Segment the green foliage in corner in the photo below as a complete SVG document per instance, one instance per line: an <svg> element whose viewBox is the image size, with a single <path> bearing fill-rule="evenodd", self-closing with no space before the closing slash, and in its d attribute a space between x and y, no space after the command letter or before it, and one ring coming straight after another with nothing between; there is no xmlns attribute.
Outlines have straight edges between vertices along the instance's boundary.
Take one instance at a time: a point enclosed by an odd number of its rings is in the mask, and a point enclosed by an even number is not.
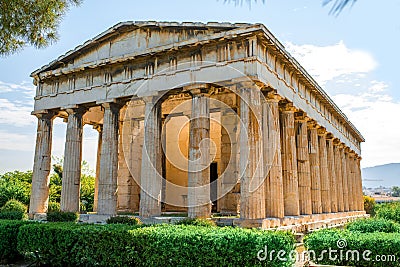
<svg viewBox="0 0 400 267"><path fill-rule="evenodd" d="M17 238L20 227L27 224L29 224L32 222L24 221L14 221L0 220L0 263L3 264L10 263L22 257L17 249Z"/></svg>
<svg viewBox="0 0 400 267"><path fill-rule="evenodd" d="M376 217L395 221L395 222L400 223L400 202L391 202L393 203L389 203L381 204L376 206Z"/></svg>
<svg viewBox="0 0 400 267"><path fill-rule="evenodd" d="M385 219L373 218L369 218L367 219L363 219L357 220L346 225L346 229L353 232L366 233L380 232L391 233L400 233L400 224L397 223L393 221Z"/></svg>

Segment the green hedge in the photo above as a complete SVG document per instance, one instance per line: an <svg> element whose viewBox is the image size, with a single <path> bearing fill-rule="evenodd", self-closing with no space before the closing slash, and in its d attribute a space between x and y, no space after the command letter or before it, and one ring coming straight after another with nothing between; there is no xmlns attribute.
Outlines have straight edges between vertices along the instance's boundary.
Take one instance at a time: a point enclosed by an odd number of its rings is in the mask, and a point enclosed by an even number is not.
<svg viewBox="0 0 400 267"><path fill-rule="evenodd" d="M72 212L53 211L47 213L47 221L50 222L76 222L78 219L78 213Z"/></svg>
<svg viewBox="0 0 400 267"><path fill-rule="evenodd" d="M118 224L133 225L138 225L142 224L142 223L139 218L134 217L122 216L113 216L106 220L107 224Z"/></svg>
<svg viewBox="0 0 400 267"><path fill-rule="evenodd" d="M56 266L175 266L291 266L292 262L288 261L284 262L275 258L274 261L259 261L257 257L258 251L263 250L267 246L269 250L283 250L288 254L294 247L294 239L291 234L284 232L271 232L228 227L226 228L166 225L148 227L119 225L85 225L66 223L48 223L22 226L18 235L18 249L23 255L32 256L36 250L38 257L45 263Z"/></svg>
<svg viewBox="0 0 400 267"><path fill-rule="evenodd" d="M378 205L375 209L376 213L376 217L381 218L392 220L398 223L400 223L400 202L394 202L392 203L387 203Z"/></svg>
<svg viewBox="0 0 400 267"><path fill-rule="evenodd" d="M216 225L214 221L208 219L194 218L184 218L176 223L176 225L189 225L198 226L211 227L215 227Z"/></svg>
<svg viewBox="0 0 400 267"><path fill-rule="evenodd" d="M382 232L389 233L400 233L400 224L390 220L377 218L369 218L367 219L363 219L352 222L346 225L346 229L350 231L364 233Z"/></svg>
<svg viewBox="0 0 400 267"><path fill-rule="evenodd" d="M3 220L22 220L27 218L28 216L27 217L26 213L18 211L2 211L4 212L0 212L0 219Z"/></svg>
<svg viewBox="0 0 400 267"><path fill-rule="evenodd" d="M27 221L16 221L0 220L0 263L7 263L12 262L21 257L20 253L17 250L17 238L20 227L27 224L32 224Z"/></svg>
<svg viewBox="0 0 400 267"><path fill-rule="evenodd" d="M307 249L315 253L311 253L313 262L320 264L347 266L361 266L366 267L373 266L396 267L400 266L400 233L383 233L379 232L371 233L362 233L355 231L332 229L316 231L305 238L305 244ZM386 261L376 261L383 258L381 257L386 257ZM395 261L389 260L388 257L394 257ZM331 255L328 254L331 248ZM357 253L359 256L357 260Z"/></svg>

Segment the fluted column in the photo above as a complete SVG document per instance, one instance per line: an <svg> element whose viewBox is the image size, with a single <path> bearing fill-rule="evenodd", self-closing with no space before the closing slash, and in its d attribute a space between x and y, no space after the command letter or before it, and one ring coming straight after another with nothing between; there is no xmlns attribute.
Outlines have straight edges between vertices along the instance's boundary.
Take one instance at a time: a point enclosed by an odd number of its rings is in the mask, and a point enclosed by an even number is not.
<svg viewBox="0 0 400 267"><path fill-rule="evenodd" d="M97 148L96 167L95 186L94 198L93 211L96 212L97 212L98 200L98 187L100 172L100 162L101 158L102 138L102 125L97 125L92 128L96 129L98 132L98 141Z"/></svg>
<svg viewBox="0 0 400 267"><path fill-rule="evenodd" d="M294 114L295 110L291 105L287 105L282 108L281 113L281 133L282 155L283 184L284 198L285 215L292 216L296 216L300 215L299 202L299 189L297 167L296 142L295 137L294 118Z"/></svg>
<svg viewBox="0 0 400 267"><path fill-rule="evenodd" d="M218 195L225 195L221 198L220 205L220 212L224 214L237 214L239 211L239 199L240 187L238 183L237 157L238 153L237 133L238 123L238 114L232 109L221 110L221 169L224 170L220 178L221 180L221 193Z"/></svg>
<svg viewBox="0 0 400 267"><path fill-rule="evenodd" d="M322 213L321 192L320 169L319 157L318 136L318 131L316 123L310 123L308 132L309 136L309 151L311 182L311 190L312 206L312 210L313 214L317 214Z"/></svg>
<svg viewBox="0 0 400 267"><path fill-rule="evenodd" d="M337 200L337 204L338 212L344 212L343 189L342 166L342 163L340 151L340 142L337 138L334 141L334 160L335 166L336 182Z"/></svg>
<svg viewBox="0 0 400 267"><path fill-rule="evenodd" d="M240 88L240 117L241 121L240 130L240 162L241 188L240 213L241 219L260 219L265 218L265 186L263 174L263 159L262 125L261 114L262 116L261 94L259 90L251 86Z"/></svg>
<svg viewBox="0 0 400 267"><path fill-rule="evenodd" d="M308 142L308 132L307 119L304 115L300 114L296 117L296 134L297 156L297 163L299 182L299 198L300 214L307 215L312 214L311 184L310 169L309 155Z"/></svg>
<svg viewBox="0 0 400 267"><path fill-rule="evenodd" d="M266 96L266 100L263 104L263 134L264 142L263 146L265 166L264 175L266 175L265 188L265 197L266 215L267 217L282 218L284 217L284 207L283 184L282 167L281 159L280 126L279 103L281 99L277 94L270 93Z"/></svg>
<svg viewBox="0 0 400 267"><path fill-rule="evenodd" d="M118 148L119 126L119 117L121 105L114 103L103 103L104 113L104 117L102 137L102 141L100 163L100 174L98 184L98 203L97 212L98 214L113 215L117 213L117 186L118 164Z"/></svg>
<svg viewBox="0 0 400 267"><path fill-rule="evenodd" d="M49 193L49 175L51 168L51 154L52 140L53 120L55 113L51 111L46 111L48 112L34 114L38 119L36 143L32 179L31 195L29 209L30 218L33 218L34 214L47 212Z"/></svg>
<svg viewBox="0 0 400 267"><path fill-rule="evenodd" d="M358 194L358 204L357 206L359 211L364 211L364 203L363 194L362 183L361 168L360 164L361 158L359 155L356 159L356 167L357 173L356 171L357 177Z"/></svg>
<svg viewBox="0 0 400 267"><path fill-rule="evenodd" d="M159 101L157 97L144 97L145 105L145 125L144 144L142 150L141 181L141 191L140 198L139 215L145 217L152 217L161 215L162 174L162 134L161 101Z"/></svg>
<svg viewBox="0 0 400 267"><path fill-rule="evenodd" d="M85 111L83 108L72 108L66 110L68 114L68 122L67 126L65 147L64 154L63 174L62 179L61 204L61 211L80 212L80 185L81 171L82 149L83 122L82 118Z"/></svg>
<svg viewBox="0 0 400 267"><path fill-rule="evenodd" d="M348 181L349 201L349 210L351 211L355 211L356 209L355 205L356 201L357 198L355 189L356 189L354 182L355 182L355 177L354 158L354 152L350 151L348 154L348 165L347 163L348 169L348 177L349 177Z"/></svg>
<svg viewBox="0 0 400 267"><path fill-rule="evenodd" d="M331 212L338 212L338 204L337 187L338 181L337 183L336 168L334 150L334 146L333 137L332 135L328 135L326 140L327 154L328 173L330 189L330 194Z"/></svg>
<svg viewBox="0 0 400 267"><path fill-rule="evenodd" d="M343 190L343 194L344 210L345 212L349 211L349 200L348 181L348 165L347 161L348 155L346 151L346 149L344 145L343 144L340 150L340 151L342 163L342 176Z"/></svg>
<svg viewBox="0 0 400 267"><path fill-rule="evenodd" d="M188 216L192 218L206 218L211 217L210 184L210 114L210 101L209 96L200 89L191 90L192 96L192 107L190 123L189 145L188 190Z"/></svg>
<svg viewBox="0 0 400 267"><path fill-rule="evenodd" d="M330 184L328 172L327 150L326 143L326 133L325 129L320 128L318 131L319 148L320 168L321 190L321 194L322 212L325 213L330 213L331 211L331 203L330 188Z"/></svg>

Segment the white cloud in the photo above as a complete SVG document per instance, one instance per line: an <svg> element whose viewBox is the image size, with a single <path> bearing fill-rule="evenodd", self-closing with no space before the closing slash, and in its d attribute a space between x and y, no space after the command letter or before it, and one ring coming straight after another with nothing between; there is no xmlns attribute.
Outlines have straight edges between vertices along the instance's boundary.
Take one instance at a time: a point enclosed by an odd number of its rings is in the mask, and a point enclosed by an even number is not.
<svg viewBox="0 0 400 267"><path fill-rule="evenodd" d="M12 92L19 93L23 93L28 97L33 98L35 93L35 87L34 85L30 83L25 81L20 83L20 84L11 83L7 83L0 81L0 93L5 93Z"/></svg>
<svg viewBox="0 0 400 267"><path fill-rule="evenodd" d="M362 50L350 49L346 46L344 42L341 41L335 45L325 46L319 46L304 44L306 45L297 45L290 42L285 43L285 47L316 80L320 85L324 85L328 81L345 74L352 74L356 73L363 74L373 71L377 67L377 63L371 54Z"/></svg>
<svg viewBox="0 0 400 267"><path fill-rule="evenodd" d="M381 92L387 87L386 83L373 81L367 91L355 95L345 94L339 94L333 97L334 101L338 104L348 117L356 126L364 136L366 141L362 146L362 154L363 158L362 163L364 167L396 162L400 162L400 125L398 117L400 113L400 102L395 102L391 96Z"/></svg>
<svg viewBox="0 0 400 267"><path fill-rule="evenodd" d="M22 102L16 101L13 102L7 99L0 98L0 124L8 124L14 126L27 126L36 123L36 118L30 114L33 109L33 107Z"/></svg>

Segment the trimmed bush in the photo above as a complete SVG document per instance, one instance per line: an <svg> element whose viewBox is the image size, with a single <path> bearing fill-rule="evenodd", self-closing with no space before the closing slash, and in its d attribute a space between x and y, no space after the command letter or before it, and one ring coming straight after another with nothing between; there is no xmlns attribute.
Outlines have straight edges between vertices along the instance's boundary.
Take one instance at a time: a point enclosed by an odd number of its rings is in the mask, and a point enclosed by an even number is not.
<svg viewBox="0 0 400 267"><path fill-rule="evenodd" d="M361 266L366 267L373 266L392 267L399 267L400 251L400 233L362 233L355 231L333 229L325 229L313 233L305 238L305 244L307 249L313 251L311 258L312 261L321 264L347 266ZM386 257L386 261L382 261L382 256ZM390 261L388 257L391 257ZM394 261L392 257L396 259Z"/></svg>
<svg viewBox="0 0 400 267"><path fill-rule="evenodd" d="M4 220L0 222L0 263L9 263L15 261L23 256L18 252L17 247L17 238L20 227L27 224L32 224L27 221L10 221Z"/></svg>
<svg viewBox="0 0 400 267"><path fill-rule="evenodd" d="M78 213L70 212L52 211L54 212L48 212L47 215L47 221L50 222L76 222L78 219Z"/></svg>
<svg viewBox="0 0 400 267"><path fill-rule="evenodd" d="M350 231L364 233L382 232L389 233L400 233L400 224L390 220L384 219L373 218L370 218L366 219L361 219L350 223L346 225L346 229Z"/></svg>
<svg viewBox="0 0 400 267"><path fill-rule="evenodd" d="M376 217L386 219L392 220L398 223L400 223L400 202L394 202L390 203L387 203L379 205L376 206Z"/></svg>
<svg viewBox="0 0 400 267"><path fill-rule="evenodd" d="M56 202L50 201L48 205L48 212L59 212L60 210L60 203Z"/></svg>
<svg viewBox="0 0 400 267"><path fill-rule="evenodd" d="M8 200L1 209L0 211L2 212L6 212L10 211L14 212L15 211L24 213L27 211L27 207L21 202L17 200L13 199L9 200Z"/></svg>
<svg viewBox="0 0 400 267"><path fill-rule="evenodd" d="M18 235L18 250L24 255L31 256L36 254L43 263L53 266L281 266L292 266L292 261L281 261L276 258L272 261L259 261L257 257L259 251L272 250L285 251L287 256L294 247L294 239L292 234L284 232L272 232L228 227L224 228L214 227L203 227L176 225L163 225L146 227L121 225L89 225L66 223L50 223L23 226Z"/></svg>
<svg viewBox="0 0 400 267"><path fill-rule="evenodd" d="M11 220L20 220L28 218L26 214L27 208L22 202L14 199L11 199L6 202L0 210L0 219Z"/></svg>
<svg viewBox="0 0 400 267"><path fill-rule="evenodd" d="M0 220L20 220L27 219L27 215L25 213L18 211L7 211L3 212L0 212Z"/></svg>
<svg viewBox="0 0 400 267"><path fill-rule="evenodd" d="M108 223L106 224L117 224L134 225L141 225L142 223L139 218L134 217L122 216L116 216L108 218L106 222Z"/></svg>
<svg viewBox="0 0 400 267"><path fill-rule="evenodd" d="M215 222L211 220L206 219L194 218L184 218L176 223L176 225L188 225L199 226L208 227L212 227L216 226Z"/></svg>

